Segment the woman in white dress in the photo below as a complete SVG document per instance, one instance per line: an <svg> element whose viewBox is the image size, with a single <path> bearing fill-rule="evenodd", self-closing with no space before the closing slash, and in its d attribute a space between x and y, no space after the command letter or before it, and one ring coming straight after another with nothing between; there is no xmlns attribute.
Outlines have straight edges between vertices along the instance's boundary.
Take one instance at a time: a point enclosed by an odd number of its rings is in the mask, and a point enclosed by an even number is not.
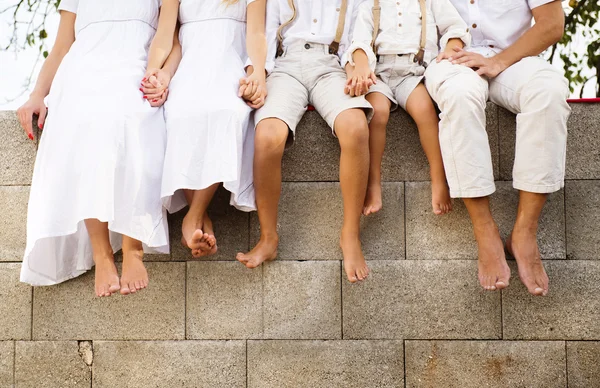
<svg viewBox="0 0 600 388"><path fill-rule="evenodd" d="M180 41L182 48L182 58L178 69L169 86L169 96L165 106L168 138L162 185L163 204L171 212L175 212L190 204L182 226L183 235L182 242L196 257L215 253L217 248L211 221L205 212L220 182L231 194L231 204L241 210L250 211L255 209L252 168L254 131L251 121L251 110L262 105L266 92L264 67L266 58L265 19L266 0L164 0L165 5L168 1L179 2ZM162 81L158 91L149 84L145 84L144 91L152 101L169 82L169 77L149 67L149 75L155 74ZM248 78L244 70L245 61L249 56L254 66L248 69ZM174 17L171 22L174 27L177 21Z"/></svg>
<svg viewBox="0 0 600 388"><path fill-rule="evenodd" d="M144 251L168 253L168 222L159 196L166 143L166 131L162 108L151 107L139 90L139 81L145 72L149 47L159 21L160 0L62 0L60 4L61 20L56 42L42 69L31 97L18 111L19 120L32 140L32 114L39 114L39 127L44 130L37 155L29 201L26 248L20 280L37 286L56 284L81 275L95 264L96 296L108 296L120 290L122 294L135 292L148 286L148 276L142 260ZM114 261L113 253L123 248L122 274L120 280ZM47 95L48 117L44 102Z"/></svg>

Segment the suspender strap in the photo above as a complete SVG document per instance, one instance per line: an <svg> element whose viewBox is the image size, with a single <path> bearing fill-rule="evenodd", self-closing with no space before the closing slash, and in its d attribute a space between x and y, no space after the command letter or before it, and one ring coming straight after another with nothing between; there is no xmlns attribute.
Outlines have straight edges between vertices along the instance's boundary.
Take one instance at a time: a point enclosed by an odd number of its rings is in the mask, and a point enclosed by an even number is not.
<svg viewBox="0 0 600 388"><path fill-rule="evenodd" d="M374 5L372 10L374 26L373 29L373 34L371 46L376 56L377 54L376 40L379 32L381 13L380 1L378 0L374 0Z"/></svg>
<svg viewBox="0 0 600 388"><path fill-rule="evenodd" d="M288 0L288 4L292 11L292 16L289 20L284 23L280 25L277 31L277 51L276 56L280 56L283 55L283 29L287 27L294 22L297 17L297 10L293 0Z"/></svg>
<svg viewBox="0 0 600 388"><path fill-rule="evenodd" d="M332 54L337 55L339 50L339 45L341 41L343 34L345 26L345 22L347 9L347 0L342 0L336 33L334 41L329 45L329 53Z"/></svg>
<svg viewBox="0 0 600 388"><path fill-rule="evenodd" d="M420 5L421 19L421 31L420 46L419 50L414 59L414 62L418 62L420 65L424 65L424 58L426 43L427 18L426 0L419 0Z"/></svg>

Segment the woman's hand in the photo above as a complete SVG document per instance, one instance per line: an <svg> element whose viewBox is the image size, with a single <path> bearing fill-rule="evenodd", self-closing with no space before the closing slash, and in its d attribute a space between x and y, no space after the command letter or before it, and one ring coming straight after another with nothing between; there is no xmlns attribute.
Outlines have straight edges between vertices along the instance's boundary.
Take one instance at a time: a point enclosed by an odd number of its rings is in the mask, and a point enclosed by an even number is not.
<svg viewBox="0 0 600 388"><path fill-rule="evenodd" d="M32 94L27 102L17 109L17 115L21 125L31 140L34 140L33 131L33 114L39 114L38 123L39 129L43 129L43 127L47 113L47 109L43 97Z"/></svg>
<svg viewBox="0 0 600 388"><path fill-rule="evenodd" d="M358 65L352 68L349 64L346 68L347 80L344 92L352 97L366 94L371 86L376 83L376 77L373 71L367 66L358 66Z"/></svg>
<svg viewBox="0 0 600 388"><path fill-rule="evenodd" d="M148 100L151 106L160 106L166 100L167 94L167 89L170 83L171 77L170 73L162 69L148 69L141 84L140 91L144 94L143 98ZM159 103L159 105L155 104Z"/></svg>
<svg viewBox="0 0 600 388"><path fill-rule="evenodd" d="M240 79L240 86L238 96L244 99L249 106L254 109L258 109L264 105L267 94L266 79L264 72L258 71L254 71L252 74L244 78Z"/></svg>

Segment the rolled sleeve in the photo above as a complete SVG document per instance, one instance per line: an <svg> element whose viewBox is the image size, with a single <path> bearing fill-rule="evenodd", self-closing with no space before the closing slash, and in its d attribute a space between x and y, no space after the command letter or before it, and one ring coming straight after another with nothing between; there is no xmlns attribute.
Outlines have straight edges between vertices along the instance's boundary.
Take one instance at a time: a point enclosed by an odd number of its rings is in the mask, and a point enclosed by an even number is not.
<svg viewBox="0 0 600 388"><path fill-rule="evenodd" d="M64 10L73 13L77 13L77 11L79 0L61 0L58 10L60 11Z"/></svg>
<svg viewBox="0 0 600 388"><path fill-rule="evenodd" d="M376 56L371 46L373 35L374 24L372 11L373 1L366 1L359 5L353 28L351 32L352 36L351 43L342 57L342 67L344 67L347 62L354 66L353 53L359 49L363 50L367 55L371 69L374 71L377 61Z"/></svg>
<svg viewBox="0 0 600 388"><path fill-rule="evenodd" d="M280 25L280 12L278 2L279 1L271 0L267 1L266 28L267 52L265 67L267 74L270 74L274 68L275 64L275 60L277 53L277 31ZM245 66L251 65L249 58Z"/></svg>
<svg viewBox="0 0 600 388"><path fill-rule="evenodd" d="M558 0L528 0L528 4L530 9L533 9L538 7Z"/></svg>
<svg viewBox="0 0 600 388"><path fill-rule="evenodd" d="M468 31L468 27L465 21L461 17L459 13L449 0L432 0L432 10L437 27L441 36L440 41L440 47L443 51L450 39L461 39L466 47L471 44L471 36Z"/></svg>

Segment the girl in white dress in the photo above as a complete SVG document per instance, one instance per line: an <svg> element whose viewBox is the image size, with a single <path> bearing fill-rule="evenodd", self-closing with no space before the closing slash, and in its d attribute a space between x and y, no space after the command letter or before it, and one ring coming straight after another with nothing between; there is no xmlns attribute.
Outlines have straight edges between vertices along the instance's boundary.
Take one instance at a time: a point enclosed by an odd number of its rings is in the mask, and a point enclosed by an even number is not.
<svg viewBox="0 0 600 388"><path fill-rule="evenodd" d="M182 59L169 87L169 96L165 106L168 138L162 185L163 204L171 212L175 212L190 204L189 210L183 221L183 243L196 257L215 253L217 248L211 221L206 214L206 210L220 182L231 192L231 204L241 210L250 211L255 209L252 168L254 131L251 121L251 108L260 107L266 95L265 76L266 43L264 26L266 0L164 0L164 4L178 2L180 27L179 38L182 48ZM160 82L159 89L147 82L143 89L152 102L169 83L169 73L149 67L148 76L155 75ZM244 64L249 55L254 67L248 67L248 78L244 70ZM170 51L169 40L165 39L164 53ZM174 29L177 18L170 20ZM149 63L155 62L151 55Z"/></svg>
<svg viewBox="0 0 600 388"><path fill-rule="evenodd" d="M62 0L59 7L61 18L57 40L43 67L31 98L18 110L19 120L32 140L32 114L39 114L39 128L44 130L37 155L29 201L26 249L21 274L21 281L35 285L53 285L82 274L96 264L96 295L107 296L120 290L122 294L135 292L148 286L148 276L142 260L144 251L168 253L167 219L159 197L166 140L166 131L162 108L152 107L144 100L138 86L146 68L149 47L158 23L161 0ZM114 261L113 252L123 248L122 274L120 280ZM48 118L44 100L48 96Z"/></svg>

